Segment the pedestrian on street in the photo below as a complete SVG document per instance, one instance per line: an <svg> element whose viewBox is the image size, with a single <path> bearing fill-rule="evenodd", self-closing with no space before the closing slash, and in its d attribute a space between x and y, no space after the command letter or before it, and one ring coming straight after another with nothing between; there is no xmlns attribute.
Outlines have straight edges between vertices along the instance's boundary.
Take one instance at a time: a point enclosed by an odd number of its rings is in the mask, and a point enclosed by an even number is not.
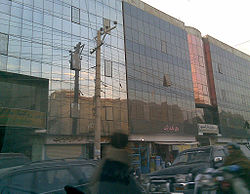
<svg viewBox="0 0 250 194"><path fill-rule="evenodd" d="M128 143L128 135L121 132L117 132L112 135L111 140L111 145L105 150L104 157L100 163L99 167L95 173L93 178L92 189L91 189L93 194L120 194L137 193L141 193L140 188L137 184L135 180L132 176L129 169L130 165L128 152L126 148Z"/></svg>

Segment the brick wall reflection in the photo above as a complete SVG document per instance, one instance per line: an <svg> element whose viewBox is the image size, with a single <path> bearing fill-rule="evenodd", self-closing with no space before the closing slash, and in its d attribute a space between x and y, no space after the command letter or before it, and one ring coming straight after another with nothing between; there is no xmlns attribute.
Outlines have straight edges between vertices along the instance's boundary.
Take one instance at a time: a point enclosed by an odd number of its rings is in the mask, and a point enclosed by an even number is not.
<svg viewBox="0 0 250 194"><path fill-rule="evenodd" d="M72 120L70 117L70 106L73 100L74 91L64 90L54 92L50 96L50 102L48 122L49 134L65 134L70 135L72 132ZM123 131L128 133L127 103L127 99L118 99L102 98L101 101L102 110L101 114L102 118L102 136L109 136L113 132L117 130ZM94 136L95 120L95 113L93 97L89 97L79 96L80 112L80 117L78 120L78 134L85 134L89 136Z"/></svg>

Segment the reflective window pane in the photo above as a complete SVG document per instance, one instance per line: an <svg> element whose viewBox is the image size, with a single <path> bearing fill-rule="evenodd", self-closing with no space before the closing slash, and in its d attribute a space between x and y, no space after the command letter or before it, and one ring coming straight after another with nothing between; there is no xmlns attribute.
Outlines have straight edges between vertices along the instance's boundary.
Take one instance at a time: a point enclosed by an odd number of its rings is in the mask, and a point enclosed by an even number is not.
<svg viewBox="0 0 250 194"><path fill-rule="evenodd" d="M6 34L0 33L0 53L3 54L7 55L8 51L8 46L9 36Z"/></svg>
<svg viewBox="0 0 250 194"><path fill-rule="evenodd" d="M79 24L80 22L80 9L76 7L73 7L72 5L71 10L71 21Z"/></svg>

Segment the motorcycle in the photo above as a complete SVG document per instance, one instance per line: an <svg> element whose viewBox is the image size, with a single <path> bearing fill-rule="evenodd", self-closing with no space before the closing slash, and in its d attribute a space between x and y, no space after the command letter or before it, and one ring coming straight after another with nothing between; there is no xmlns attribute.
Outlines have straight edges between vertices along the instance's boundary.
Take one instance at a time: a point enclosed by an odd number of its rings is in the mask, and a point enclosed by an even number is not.
<svg viewBox="0 0 250 194"><path fill-rule="evenodd" d="M250 193L244 181L241 177L242 173L244 173L239 165L233 165L231 166L222 167L218 169L216 169L210 168L206 169L204 173L200 174L197 175L195 179L195 186L194 193L197 194L248 194Z"/></svg>

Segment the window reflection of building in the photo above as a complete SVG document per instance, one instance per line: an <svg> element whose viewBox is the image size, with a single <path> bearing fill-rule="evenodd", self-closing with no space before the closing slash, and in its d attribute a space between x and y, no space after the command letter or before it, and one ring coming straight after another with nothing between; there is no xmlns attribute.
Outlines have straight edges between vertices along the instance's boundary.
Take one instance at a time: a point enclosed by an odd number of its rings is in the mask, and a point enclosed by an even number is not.
<svg viewBox="0 0 250 194"><path fill-rule="evenodd" d="M62 91L57 91L51 94L50 99L50 116L48 121L49 133L52 134L63 134L61 135L71 134L71 125L72 120L70 117L70 108L71 100L73 95L73 91L65 90L60 90ZM128 134L127 102L127 99L120 99L102 98L101 100L102 110L101 114L102 120L102 136L109 136L113 132L117 130L123 131ZM79 134L84 134L88 136L92 137L94 133L95 114L93 97L89 97L79 96L80 111L80 115L78 120L78 124Z"/></svg>
<svg viewBox="0 0 250 194"><path fill-rule="evenodd" d="M48 86L49 80L35 77L0 71L0 129L1 133L0 142L0 152L13 152L22 153L31 158L35 159L37 154L32 152L34 145L35 140L34 135L36 130L46 130L46 118L48 111Z"/></svg>

